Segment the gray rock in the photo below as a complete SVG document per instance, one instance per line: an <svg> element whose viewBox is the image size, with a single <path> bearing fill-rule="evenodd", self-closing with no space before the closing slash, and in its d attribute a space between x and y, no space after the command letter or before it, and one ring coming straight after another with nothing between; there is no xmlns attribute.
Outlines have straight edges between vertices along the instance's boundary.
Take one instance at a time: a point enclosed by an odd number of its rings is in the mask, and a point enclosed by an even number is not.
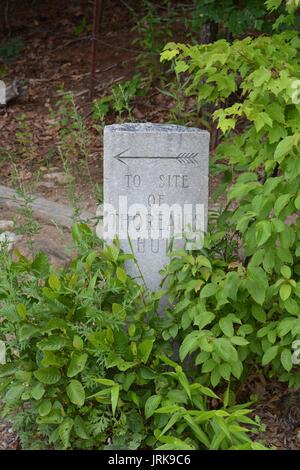
<svg viewBox="0 0 300 470"><path fill-rule="evenodd" d="M51 181L40 181L37 185L37 187L41 188L52 189L56 188L57 184L56 186L55 182Z"/></svg>
<svg viewBox="0 0 300 470"><path fill-rule="evenodd" d="M43 178L49 180L51 180L63 185L63 184L67 184L73 181L74 179L75 178L71 175L67 173L61 172L51 172L53 173L48 173L43 175Z"/></svg>
<svg viewBox="0 0 300 470"><path fill-rule="evenodd" d="M174 234L178 234L178 226L182 226L186 231L188 224L180 218L180 211L191 205L193 210L192 224L195 229L196 209L202 205L203 213L202 233L205 228L207 221L209 132L203 130L167 124L131 123L106 126L104 130L104 217L103 236L110 242L114 233L118 233L122 248L127 252L131 252L131 246L138 263L139 269L131 260L127 265L127 270L130 275L144 279L147 286L154 291L158 289L162 278L159 272L169 261L167 249ZM154 222L153 214L149 212L155 207L159 211L177 203L177 209L173 211L173 218L163 219L156 234L153 232ZM127 198L127 210L121 210L119 197ZM184 239L174 239L175 248L184 247ZM147 226L138 224L141 220L140 213L147 217ZM117 227L108 231L108 225L114 219ZM175 229L176 220L180 221ZM100 236L100 224L97 232ZM137 203L143 206L132 206ZM116 217L112 217L115 209ZM131 243L128 238L128 229Z"/></svg>
<svg viewBox="0 0 300 470"><path fill-rule="evenodd" d="M10 251L12 250L14 245L18 238L16 234L12 232L4 232L0 234L0 250L7 246L8 251Z"/></svg>
<svg viewBox="0 0 300 470"><path fill-rule="evenodd" d="M5 364L6 362L6 346L4 341L0 340L0 364Z"/></svg>
<svg viewBox="0 0 300 470"><path fill-rule="evenodd" d="M0 233L3 232L8 231L12 231L14 227L14 222L11 220L0 220Z"/></svg>

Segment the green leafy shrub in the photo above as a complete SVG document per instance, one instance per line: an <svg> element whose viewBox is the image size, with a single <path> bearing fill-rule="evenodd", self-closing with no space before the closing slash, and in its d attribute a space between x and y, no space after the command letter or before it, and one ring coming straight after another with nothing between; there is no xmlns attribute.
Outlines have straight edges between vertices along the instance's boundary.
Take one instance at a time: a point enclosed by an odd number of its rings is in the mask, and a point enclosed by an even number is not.
<svg viewBox="0 0 300 470"><path fill-rule="evenodd" d="M227 191L227 206L222 216L216 221L211 235L207 237L202 253L182 254L173 261L167 271L169 275L169 289L177 306L170 312L164 338L180 338L180 359L195 353L195 363L215 387L223 379L239 378L249 371L249 365L268 367L270 374L294 386L300 386L300 373L292 359L292 343L300 338L299 320L300 316L300 224L299 220L300 192L299 125L300 121L299 94L299 53L300 43L297 31L290 25L298 2L288 2L288 13L276 23L285 24L290 28L281 33L252 39L236 40L231 44L224 40L208 45L192 46L172 43L167 45L161 60L175 60L175 71L189 77L186 93L195 97L200 107L202 103L213 103L216 108L214 118L223 134L223 141L217 150L212 166L216 173L224 173L225 179L218 192ZM267 2L269 7L275 8L283 2Z"/></svg>
<svg viewBox="0 0 300 470"><path fill-rule="evenodd" d="M159 11L157 5L147 0L142 0L143 12L143 16L136 17L133 29L137 34L138 36L133 42L141 51L137 58L139 66L147 71L147 80L149 85L157 79L162 78L162 68L159 63L159 59L160 53L165 43L167 37L172 38L172 24L176 17L175 9L170 7L169 2L160 2L166 5L159 5L164 9Z"/></svg>
<svg viewBox="0 0 300 470"><path fill-rule="evenodd" d="M92 24L88 21L87 17L84 16L79 23L74 29L74 33L76 36L80 36L83 34L87 34L91 32L93 28Z"/></svg>
<svg viewBox="0 0 300 470"><path fill-rule="evenodd" d="M272 25L267 16L268 12L266 8L265 3L259 0L244 1L236 2L232 0L227 0L220 2L213 0L195 0L193 10L191 16L187 21L190 31L195 34L203 26L213 22L218 29L217 34L219 37L223 37L227 31L234 36L243 35L256 31L261 31L270 33L272 30ZM210 38L211 42L218 37L213 38L215 39Z"/></svg>
<svg viewBox="0 0 300 470"><path fill-rule="evenodd" d="M93 108L93 116L95 120L99 120L103 123L108 113L114 111L119 118L126 112L129 118L132 116L132 109L131 102L138 96L140 96L144 93L143 86L140 74L135 74L132 79L112 86L112 93L100 99L94 101Z"/></svg>
<svg viewBox="0 0 300 470"><path fill-rule="evenodd" d="M171 388L169 384L167 396L156 395L149 397L145 405L146 417L153 413L156 415L154 436L163 444L157 448L163 450L193 450L201 448L212 450L224 449L257 450L265 449L262 444L252 442L247 435L248 429L242 425L253 427L254 421L247 416L250 411L245 405L232 407L225 409L223 408L208 410L208 399L221 400L213 391L197 382L191 384L181 366L165 357L161 357L162 361L171 367L172 371L165 372L163 375L176 382ZM225 399L224 406L228 405ZM157 429L163 426L163 429Z"/></svg>
<svg viewBox="0 0 300 470"><path fill-rule="evenodd" d="M118 378L118 382L127 392L135 378L135 368L147 362L155 337L150 325L153 305L148 303L143 295L143 289L127 277L122 265L129 255L121 255L117 245L103 249L100 254L96 247L92 247L61 273L53 273L45 255L41 253L32 262L22 257L16 263L7 257L3 257L0 283L1 315L4 320L1 326L1 338L7 342L7 363L1 366L0 375L2 379L1 392L5 404L4 413L14 418L15 411L24 403L23 410L16 417L21 429L31 424L37 435L46 435L51 446L68 448L71 441L75 447L101 447L107 439L105 431L109 428L112 436L131 433L126 427L126 419L121 407L117 419L115 413L118 397L117 388L106 388L104 393L93 396L99 388L98 379ZM86 226L76 225L73 229L73 234L84 252L84 244L91 234ZM139 398L132 392L132 401ZM147 313L150 323L144 322ZM125 403L131 400L129 391L128 396Z"/></svg>
<svg viewBox="0 0 300 470"><path fill-rule="evenodd" d="M151 294L125 274L124 263L131 255L122 254L117 243L105 247L84 224L73 226L73 237L78 246L79 254L67 268L55 272L44 253L39 253L32 261L20 255L18 261L13 261L7 253L1 252L0 289L1 314L0 335L4 364L0 365L0 395L3 402L2 415L10 419L20 436L23 448L90 449L112 449L161 448L227 448L231 447L256 448L246 433L256 424L247 417L249 410L229 408L210 390L198 381L190 382L182 368L163 355L170 352L169 344L159 341L161 320L156 313L159 296ZM210 409L212 397L218 402L218 409Z"/></svg>
<svg viewBox="0 0 300 470"><path fill-rule="evenodd" d="M84 117L80 113L78 106L76 103L74 93L71 91L65 91L63 84L58 91L59 98L55 104L54 108L50 108L51 123L53 127L57 132L58 141L57 143L58 151L62 158L71 160L79 156L84 158L87 166L89 154L89 147L91 140L90 134Z"/></svg>

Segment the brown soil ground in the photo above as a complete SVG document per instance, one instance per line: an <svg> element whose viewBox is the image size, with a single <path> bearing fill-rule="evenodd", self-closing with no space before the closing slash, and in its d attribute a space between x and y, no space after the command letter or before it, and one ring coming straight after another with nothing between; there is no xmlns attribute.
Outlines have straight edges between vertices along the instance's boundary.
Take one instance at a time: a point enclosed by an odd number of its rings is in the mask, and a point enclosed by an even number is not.
<svg viewBox="0 0 300 470"><path fill-rule="evenodd" d="M13 79L23 80L23 95L4 108L0 108L0 182L11 185L16 183L13 163L17 167L19 181L31 188L36 193L61 202L68 202L68 195L64 185L48 188L39 184L44 171L62 171L62 162L56 150L57 136L57 129L51 125L50 108L53 108L59 99L58 89L63 85L65 91L73 91L79 113L85 117L91 140L89 151L88 163L93 182L102 183L102 148L101 135L93 128L92 103L89 97L91 56L91 31L83 32L78 36L75 31L84 18L92 18L92 2L71 2L53 0L44 2L34 2L35 7L30 6L32 2L16 2L15 12L11 19L11 36L22 36L25 45L21 55L12 63L5 67L5 79L9 84ZM137 71L138 46L131 45L134 39L132 15L120 1L106 1L102 27L97 48L96 67L95 99L110 93L111 84L131 78ZM170 100L154 88L146 97L137 99L133 106L133 119L143 121L163 122L171 105ZM82 159L75 156L70 164L76 180L77 191L86 208L92 208L94 201L89 180ZM33 138L32 155L24 156L16 137L20 124L19 116L26 113L29 130Z"/></svg>

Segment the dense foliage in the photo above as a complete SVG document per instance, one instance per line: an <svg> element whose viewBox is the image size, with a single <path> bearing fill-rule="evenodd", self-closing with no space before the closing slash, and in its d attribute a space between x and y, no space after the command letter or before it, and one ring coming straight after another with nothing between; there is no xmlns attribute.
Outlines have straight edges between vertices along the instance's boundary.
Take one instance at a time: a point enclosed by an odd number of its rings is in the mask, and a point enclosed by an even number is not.
<svg viewBox="0 0 300 470"><path fill-rule="evenodd" d="M227 198L225 210L217 221L211 234L207 237L203 256L185 254L170 265L171 289L178 305L170 315L170 327L181 331L181 359L197 351L196 363L201 367L202 373L210 375L211 385L216 386L222 378L229 382L232 376L238 379L249 371L249 365L269 367L270 374L294 386L300 386L300 373L297 366L293 367L293 343L300 338L299 318L300 276L300 225L299 221L300 195L299 125L300 121L299 88L300 61L299 56L300 41L297 30L291 29L297 2L288 2L288 15L281 18L280 23L290 25L284 32L252 39L235 40L232 44L222 39L210 45L191 46L169 43L162 55L163 60L174 59L176 73L190 76L186 92L195 96L199 105L210 102L216 105L214 118L223 134L223 143L218 147L213 166L215 173L223 172L226 178L218 193L226 190ZM269 1L269 7L283 3Z"/></svg>
<svg viewBox="0 0 300 470"><path fill-rule="evenodd" d="M74 225L72 234L79 246L80 255L74 259L69 267L57 273L52 269L45 254L40 253L31 261L21 256L15 262L4 252L1 256L0 295L1 303L1 315L0 338L6 349L6 357L0 366L0 393L4 403L2 415L10 418L19 432L23 448L44 448L48 446L56 448L114 449L158 448L162 449L231 448L260 448L260 444L253 444L247 435L248 430L256 424L248 417L249 411L246 406L230 406L198 380L191 382L182 367L165 356L169 344L161 341L161 331L156 313L157 299L125 274L124 262L130 255L121 254L118 244L102 247L86 225Z"/></svg>

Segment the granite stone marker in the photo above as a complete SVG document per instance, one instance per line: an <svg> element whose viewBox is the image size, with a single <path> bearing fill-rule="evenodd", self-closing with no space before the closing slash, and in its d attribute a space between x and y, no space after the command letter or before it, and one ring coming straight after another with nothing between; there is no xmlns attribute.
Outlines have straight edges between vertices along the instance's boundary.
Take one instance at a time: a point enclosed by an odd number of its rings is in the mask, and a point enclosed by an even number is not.
<svg viewBox="0 0 300 470"><path fill-rule="evenodd" d="M188 241L192 247L202 238L206 225L208 197L208 172L209 132L202 130L174 125L143 123L126 123L106 126L104 130L104 213L103 236L109 242L116 233L125 252L133 252L137 261L139 270L133 261L128 261L126 269L129 274L144 280L150 290L158 290L161 280L160 270L169 262L168 251L171 242L174 250L183 247Z"/></svg>

